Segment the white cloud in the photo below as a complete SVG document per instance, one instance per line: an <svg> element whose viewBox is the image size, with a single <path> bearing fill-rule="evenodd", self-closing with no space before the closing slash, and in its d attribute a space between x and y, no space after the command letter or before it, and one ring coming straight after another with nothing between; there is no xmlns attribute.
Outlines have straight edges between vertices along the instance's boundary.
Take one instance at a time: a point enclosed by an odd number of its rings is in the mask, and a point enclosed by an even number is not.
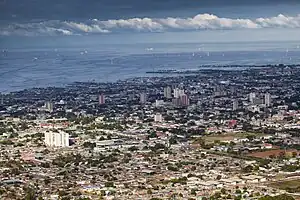
<svg viewBox="0 0 300 200"><path fill-rule="evenodd" d="M102 29L99 25L95 24L88 25L83 23L68 22L64 22L65 28L71 29L72 30L76 32L94 33L109 33L110 31Z"/></svg>
<svg viewBox="0 0 300 200"><path fill-rule="evenodd" d="M294 16L286 16L281 14L277 16L269 18L243 19L221 18L215 15L209 14L200 14L190 18L175 18L171 17L165 18L138 18L124 19L100 21L101 20L94 19L83 22L51 21L47 21L38 23L18 24L9 25L5 27L1 27L0 35L64 35L83 34L90 33L94 34L127 31L150 32L175 31L188 30L203 30L242 29L273 28L300 28L300 15Z"/></svg>
<svg viewBox="0 0 300 200"><path fill-rule="evenodd" d="M133 19L129 19L125 20L123 19L117 20L99 21L98 20L98 24L108 29L132 29L142 31L155 31L163 29L163 27L160 23L153 20L149 18L131 18Z"/></svg>
<svg viewBox="0 0 300 200"><path fill-rule="evenodd" d="M124 20L125 19L102 21L94 20L94 23L99 24L102 28L111 30L116 29L131 29L135 30L144 31L181 30L195 30L218 29L244 29L267 28L300 28L300 15L294 17L279 15L275 17L269 18L260 18L252 20L250 19L241 19L221 18L215 15L207 14L199 14L192 18L171 18L173 17L157 19L145 18L136 18Z"/></svg>
<svg viewBox="0 0 300 200"><path fill-rule="evenodd" d="M38 23L18 24L11 24L5 27L1 27L0 30L0 35L12 35L31 36L50 35L50 36L59 35L73 35L73 32L60 26L60 22L56 21L54 22L42 22Z"/></svg>
<svg viewBox="0 0 300 200"><path fill-rule="evenodd" d="M273 27L288 28L300 28L300 15L297 15L296 17L286 16L285 16L281 14L275 17L269 18L259 18L255 20L255 24L256 22L260 27L265 28Z"/></svg>

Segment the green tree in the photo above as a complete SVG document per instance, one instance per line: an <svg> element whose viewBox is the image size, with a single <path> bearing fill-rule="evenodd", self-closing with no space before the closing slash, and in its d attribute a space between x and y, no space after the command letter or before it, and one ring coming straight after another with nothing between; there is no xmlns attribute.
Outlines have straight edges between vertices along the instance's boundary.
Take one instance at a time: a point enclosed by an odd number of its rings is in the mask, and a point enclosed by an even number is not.
<svg viewBox="0 0 300 200"><path fill-rule="evenodd" d="M295 200L293 197L286 194L282 194L280 195L272 197L270 196L265 196L258 199L259 200Z"/></svg>
<svg viewBox="0 0 300 200"><path fill-rule="evenodd" d="M245 173L249 173L253 171L253 166L249 165L245 167L241 170Z"/></svg>
<svg viewBox="0 0 300 200"><path fill-rule="evenodd" d="M221 191L222 194L226 194L226 189L224 188L222 188Z"/></svg>
<svg viewBox="0 0 300 200"><path fill-rule="evenodd" d="M242 193L240 189L237 189L235 193L237 194L241 194Z"/></svg>
<svg viewBox="0 0 300 200"><path fill-rule="evenodd" d="M216 192L214 195L215 200L216 199L220 199L221 197L221 193L220 192Z"/></svg>
<svg viewBox="0 0 300 200"><path fill-rule="evenodd" d="M36 195L34 189L30 188L26 188L25 191L25 200L36 200Z"/></svg>
<svg viewBox="0 0 300 200"><path fill-rule="evenodd" d="M86 142L85 141L83 145L85 148L89 148L92 149L96 147L96 143Z"/></svg>
<svg viewBox="0 0 300 200"><path fill-rule="evenodd" d="M128 148L128 150L133 152L134 151L138 151L139 149L139 148L135 146L132 146Z"/></svg>
<svg viewBox="0 0 300 200"><path fill-rule="evenodd" d="M196 196L196 190L194 189L191 190L191 195Z"/></svg>
<svg viewBox="0 0 300 200"><path fill-rule="evenodd" d="M105 187L114 187L114 183L112 182L106 182L105 185Z"/></svg>
<svg viewBox="0 0 300 200"><path fill-rule="evenodd" d="M236 196L235 196L234 200L241 200L242 198L242 196L240 195Z"/></svg>
<svg viewBox="0 0 300 200"><path fill-rule="evenodd" d="M148 189L147 192L148 195L152 195L152 190L150 189Z"/></svg>

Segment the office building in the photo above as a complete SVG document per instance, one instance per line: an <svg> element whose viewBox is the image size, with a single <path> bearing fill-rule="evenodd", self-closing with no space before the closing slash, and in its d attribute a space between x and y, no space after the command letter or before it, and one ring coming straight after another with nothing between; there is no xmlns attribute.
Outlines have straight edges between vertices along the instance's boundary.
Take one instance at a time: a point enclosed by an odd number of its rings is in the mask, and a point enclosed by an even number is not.
<svg viewBox="0 0 300 200"><path fill-rule="evenodd" d="M238 110L239 106L239 104L238 100L233 100L232 109L234 111Z"/></svg>
<svg viewBox="0 0 300 200"><path fill-rule="evenodd" d="M95 102L99 100L99 95L90 95L91 102L92 101L94 101Z"/></svg>
<svg viewBox="0 0 300 200"><path fill-rule="evenodd" d="M180 96L184 95L184 90L177 88L175 88L174 91L174 98L180 98Z"/></svg>
<svg viewBox="0 0 300 200"><path fill-rule="evenodd" d="M180 106L181 103L179 102L181 102L180 99L181 98L173 98L172 100L172 104L175 106Z"/></svg>
<svg viewBox="0 0 300 200"><path fill-rule="evenodd" d="M231 94L236 94L237 90L235 86L231 86L230 89Z"/></svg>
<svg viewBox="0 0 300 200"><path fill-rule="evenodd" d="M164 101L162 100L156 100L155 105L157 107L163 106L164 105Z"/></svg>
<svg viewBox="0 0 300 200"><path fill-rule="evenodd" d="M0 93L1 99L1 105L4 105L4 95Z"/></svg>
<svg viewBox="0 0 300 200"><path fill-rule="evenodd" d="M167 86L169 87L164 88L164 97L168 99L171 99L172 97L172 91L171 87Z"/></svg>
<svg viewBox="0 0 300 200"><path fill-rule="evenodd" d="M162 114L158 113L154 116L154 121L157 122L162 122L163 121Z"/></svg>
<svg viewBox="0 0 300 200"><path fill-rule="evenodd" d="M145 93L141 93L140 96L140 102L141 104L145 104L147 101L147 95Z"/></svg>
<svg viewBox="0 0 300 200"><path fill-rule="evenodd" d="M225 85L217 85L216 87L215 85L214 91L214 95L215 97L220 96L226 96L227 94L226 90L224 86Z"/></svg>
<svg viewBox="0 0 300 200"><path fill-rule="evenodd" d="M101 105L105 104L105 95L104 94L100 94L99 97L99 105Z"/></svg>
<svg viewBox="0 0 300 200"><path fill-rule="evenodd" d="M133 101L135 99L135 95L133 94L129 94L128 97L128 101Z"/></svg>
<svg viewBox="0 0 300 200"><path fill-rule="evenodd" d="M249 101L252 103L254 103L254 101L256 97L256 93L252 92L249 94Z"/></svg>
<svg viewBox="0 0 300 200"><path fill-rule="evenodd" d="M64 132L45 132L44 136L45 138L45 143L47 146L54 147L68 147L69 145L69 134Z"/></svg>
<svg viewBox="0 0 300 200"><path fill-rule="evenodd" d="M271 95L269 93L265 93L264 98L264 103L266 107L269 107L271 104Z"/></svg>
<svg viewBox="0 0 300 200"><path fill-rule="evenodd" d="M44 107L46 111L51 112L53 112L54 108L54 106L52 102L48 101L46 102L45 103Z"/></svg>
<svg viewBox="0 0 300 200"><path fill-rule="evenodd" d="M252 102L253 105L260 105L264 104L264 97L263 99L260 95L259 97L254 98Z"/></svg>
<svg viewBox="0 0 300 200"><path fill-rule="evenodd" d="M188 95L184 94L180 96L180 104L183 106L189 106L189 104L190 104Z"/></svg>

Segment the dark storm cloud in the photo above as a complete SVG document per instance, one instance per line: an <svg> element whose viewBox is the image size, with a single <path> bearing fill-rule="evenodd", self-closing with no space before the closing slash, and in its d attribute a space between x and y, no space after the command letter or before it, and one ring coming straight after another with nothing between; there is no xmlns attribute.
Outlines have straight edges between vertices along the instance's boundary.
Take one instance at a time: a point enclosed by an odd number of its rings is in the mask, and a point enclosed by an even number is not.
<svg viewBox="0 0 300 200"><path fill-rule="evenodd" d="M147 0L149 1L143 0L0 0L0 19L4 21L8 20L12 21L45 20L43 19L58 20L62 19L67 20L81 19L96 18L101 20L122 18L139 17L153 13L170 13L175 10L194 9L204 9L208 10L212 7L244 6L268 5L283 4L294 4L299 3L299 0L222 0Z"/></svg>

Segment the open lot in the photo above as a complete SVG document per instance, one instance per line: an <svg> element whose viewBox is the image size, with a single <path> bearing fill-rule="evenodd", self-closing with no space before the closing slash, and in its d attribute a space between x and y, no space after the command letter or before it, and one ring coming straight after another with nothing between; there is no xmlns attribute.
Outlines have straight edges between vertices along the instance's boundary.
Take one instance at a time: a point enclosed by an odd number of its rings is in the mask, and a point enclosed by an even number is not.
<svg viewBox="0 0 300 200"><path fill-rule="evenodd" d="M280 154L288 155L288 154L292 155L294 153L292 152L299 153L298 151L293 149L288 150L276 149L275 149L273 150L264 151L260 152L256 152L248 154L248 156L259 158L270 158L270 156L274 156L276 157L280 156Z"/></svg>
<svg viewBox="0 0 300 200"><path fill-rule="evenodd" d="M206 140L204 141L211 142L218 141L223 142L230 141L235 139L239 139L246 138L248 136L252 136L259 137L268 136L268 135L261 133L245 133L239 132L241 133L235 133L217 134L208 135L202 138Z"/></svg>
<svg viewBox="0 0 300 200"><path fill-rule="evenodd" d="M295 188L300 187L300 177L299 179L293 180L280 181L276 182L270 184L270 186L275 187L273 188L283 189L288 188L286 187Z"/></svg>

